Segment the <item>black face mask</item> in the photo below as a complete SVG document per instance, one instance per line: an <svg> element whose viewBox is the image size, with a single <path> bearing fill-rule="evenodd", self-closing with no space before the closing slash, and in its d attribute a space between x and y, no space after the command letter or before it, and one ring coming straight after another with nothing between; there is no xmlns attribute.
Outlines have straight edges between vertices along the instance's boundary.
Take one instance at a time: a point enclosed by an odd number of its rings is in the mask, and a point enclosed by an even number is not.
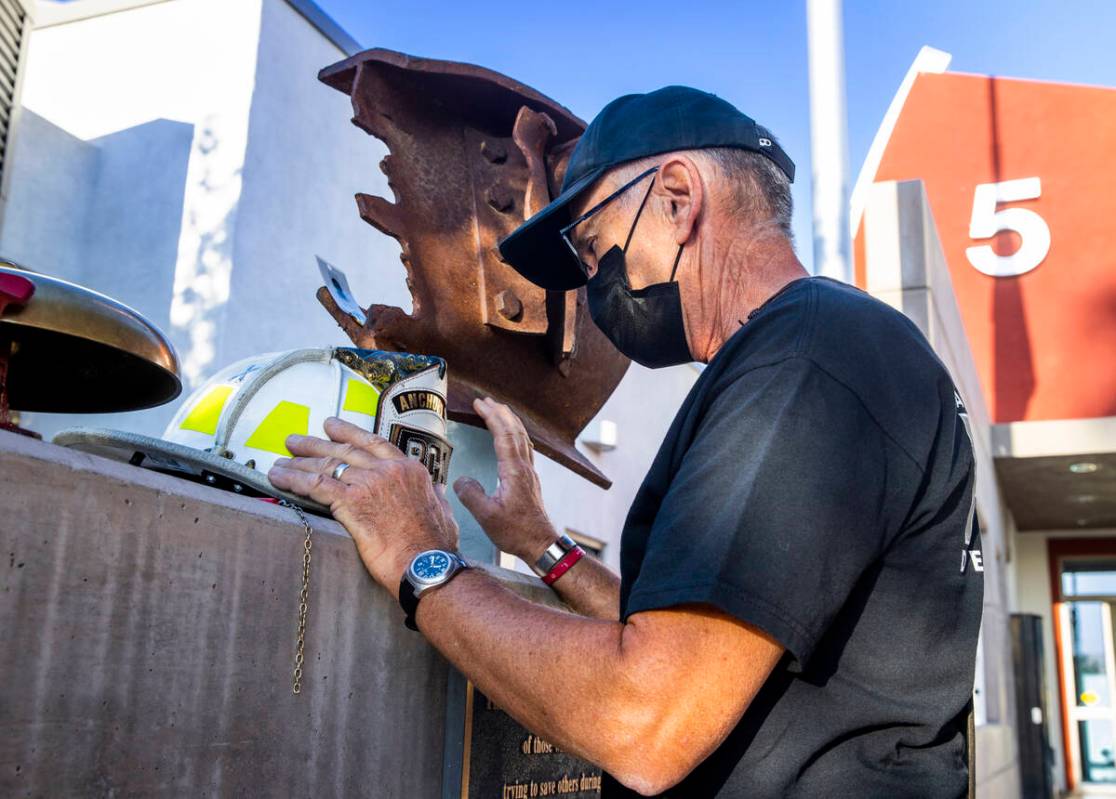
<svg viewBox="0 0 1116 799"><path fill-rule="evenodd" d="M628 281L626 265L626 252L650 191L649 187L630 230L623 248L616 244L600 259L597 272L587 285L588 304L592 319L619 351L639 364L651 368L658 368L686 363L693 360L686 337L679 289L675 276L682 253L682 244L678 250L669 281L632 290Z"/></svg>

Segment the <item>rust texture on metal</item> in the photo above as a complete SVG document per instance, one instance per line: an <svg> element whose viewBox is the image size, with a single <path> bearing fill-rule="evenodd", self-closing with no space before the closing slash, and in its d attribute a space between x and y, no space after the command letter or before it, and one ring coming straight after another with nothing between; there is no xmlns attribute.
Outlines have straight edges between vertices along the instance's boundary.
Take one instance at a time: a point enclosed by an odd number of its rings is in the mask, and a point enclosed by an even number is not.
<svg viewBox="0 0 1116 799"><path fill-rule="evenodd" d="M561 105L504 75L473 65L426 59L380 49L365 51L321 71L320 80L351 97L355 125L386 143L390 153L380 164L397 199L357 194L361 218L400 243L413 303L412 314L392 306L370 305L364 326L336 306L323 287L317 297L358 347L428 353L443 356L450 363L449 416L456 421L484 426L471 407L474 398L487 395L509 404L519 413L537 450L605 488L610 482L574 445L576 437L616 388L629 363L594 326L588 314L585 291L548 292L528 282L498 257L497 242L547 203L559 188L572 148L585 124Z"/></svg>

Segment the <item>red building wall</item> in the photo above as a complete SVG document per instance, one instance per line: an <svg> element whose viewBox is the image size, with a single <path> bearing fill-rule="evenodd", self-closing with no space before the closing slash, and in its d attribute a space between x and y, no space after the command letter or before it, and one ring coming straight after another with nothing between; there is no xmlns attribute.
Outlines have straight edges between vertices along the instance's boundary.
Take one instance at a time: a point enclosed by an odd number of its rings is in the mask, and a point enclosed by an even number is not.
<svg viewBox="0 0 1116 799"><path fill-rule="evenodd" d="M993 418L997 422L1116 416L1116 90L969 75L924 73L917 77L884 150L874 181L920 179L925 183L968 336ZM1009 196L1040 194L1035 198L993 203L989 188L976 217L987 229L975 239L971 234L976 186L1024 179ZM985 257L1018 253L1014 261L993 263L992 269L1022 273L994 277L973 266L969 248L992 245ZM864 285L863 262L857 264L857 283ZM856 253L862 253L862 227L856 234ZM1023 233L1004 230L989 237L1002 223ZM1049 236L1049 248L1043 248L1044 224ZM1030 213L1004 213L1014 208Z"/></svg>

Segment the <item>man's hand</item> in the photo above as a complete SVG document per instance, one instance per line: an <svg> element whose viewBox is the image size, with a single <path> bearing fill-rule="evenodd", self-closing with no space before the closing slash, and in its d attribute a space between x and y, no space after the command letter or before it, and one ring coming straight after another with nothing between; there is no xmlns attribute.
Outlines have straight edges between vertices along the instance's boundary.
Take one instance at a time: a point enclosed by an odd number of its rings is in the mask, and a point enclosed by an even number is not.
<svg viewBox="0 0 1116 799"><path fill-rule="evenodd" d="M463 505L473 515L489 537L501 550L515 555L532 564L558 536L544 509L539 478L533 466L533 447L520 418L506 405L486 398L474 400L473 407L485 422L493 437L499 484L494 494L488 496L479 482L467 476L454 481L454 489Z"/></svg>
<svg viewBox="0 0 1116 799"><path fill-rule="evenodd" d="M533 466L533 447L520 419L507 406L487 398L474 400L474 408L484 420L493 437L499 481L498 489L489 497L478 482L470 478L455 480L454 488L463 504L499 548L517 556L531 566L557 538L557 534L544 509L539 478ZM619 578L602 563L585 557L552 587L576 613L601 619L616 620L619 612Z"/></svg>
<svg viewBox="0 0 1116 799"><path fill-rule="evenodd" d="M294 458L279 458L267 475L276 487L307 496L331 508L332 515L348 530L369 573L396 598L400 580L413 557L421 551L434 548L455 552L458 546L458 528L440 485L436 490L424 465L405 457L398 448L385 439L341 419L332 416L323 424L330 441L311 436L291 435L285 441ZM331 473L341 463L351 464L338 481Z"/></svg>

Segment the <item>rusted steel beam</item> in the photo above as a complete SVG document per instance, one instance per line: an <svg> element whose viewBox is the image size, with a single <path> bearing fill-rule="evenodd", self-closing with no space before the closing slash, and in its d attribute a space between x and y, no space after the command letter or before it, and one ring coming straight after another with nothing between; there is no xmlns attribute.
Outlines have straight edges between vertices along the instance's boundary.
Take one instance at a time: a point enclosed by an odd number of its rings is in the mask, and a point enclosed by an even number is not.
<svg viewBox="0 0 1116 799"><path fill-rule="evenodd" d="M474 65L414 57L375 48L322 70L319 79L351 97L356 125L386 143L390 154L380 163L397 200L357 194L358 212L368 223L400 242L414 312L383 305L370 305L363 327L337 307L323 287L317 297L358 347L439 354L450 364L449 418L481 427L471 404L475 397L489 395L512 406L522 417L536 449L605 488L611 483L573 444L577 436L615 389L630 363L603 336L589 318L584 291L548 292L531 284L500 260L495 244L556 194L571 150L585 124L564 107L515 80Z"/></svg>

